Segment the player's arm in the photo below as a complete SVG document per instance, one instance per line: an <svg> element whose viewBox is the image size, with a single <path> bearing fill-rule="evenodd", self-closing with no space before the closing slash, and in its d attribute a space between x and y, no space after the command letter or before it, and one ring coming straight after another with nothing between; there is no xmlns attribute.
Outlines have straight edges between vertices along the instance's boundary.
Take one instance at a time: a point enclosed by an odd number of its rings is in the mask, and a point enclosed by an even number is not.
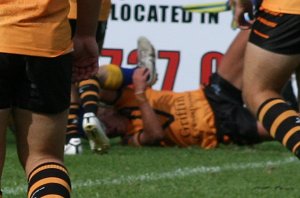
<svg viewBox="0 0 300 198"><path fill-rule="evenodd" d="M99 10L100 6L102 0L77 0L77 28L76 33L82 36L86 36L95 38L98 23L98 19L100 8Z"/></svg>
<svg viewBox="0 0 300 198"><path fill-rule="evenodd" d="M99 105L102 106L100 105L107 106L113 106L115 102L120 96L120 92L112 90L103 90L103 89L99 91Z"/></svg>
<svg viewBox="0 0 300 198"><path fill-rule="evenodd" d="M231 8L232 6L234 16L233 17L234 22L242 29L249 29L251 26L253 22L254 21L249 19L253 19L253 4L251 0L230 0ZM248 19L247 20L246 15L248 15Z"/></svg>
<svg viewBox="0 0 300 198"><path fill-rule="evenodd" d="M161 140L164 138L164 132L159 121L157 116L153 109L150 105L146 97L145 92L145 91L147 87L147 80L149 73L149 71L145 68L137 68L133 75L133 81L136 99L138 102L139 106L142 116L143 126L144 130L136 137L133 137L133 143L137 144L146 145L151 145L156 144Z"/></svg>
<svg viewBox="0 0 300 198"><path fill-rule="evenodd" d="M99 51L96 40L96 33L98 22L99 11L101 0L77 0L77 19L76 30L75 34L73 38L74 46L74 79L77 81L89 78L97 72L98 68L98 63Z"/></svg>

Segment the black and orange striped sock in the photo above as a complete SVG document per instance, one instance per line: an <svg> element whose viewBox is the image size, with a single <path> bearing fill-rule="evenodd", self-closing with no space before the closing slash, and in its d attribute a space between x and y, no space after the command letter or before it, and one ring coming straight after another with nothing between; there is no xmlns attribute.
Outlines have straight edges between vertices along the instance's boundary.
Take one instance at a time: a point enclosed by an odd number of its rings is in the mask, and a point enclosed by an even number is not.
<svg viewBox="0 0 300 198"><path fill-rule="evenodd" d="M60 197L69 198L71 194L71 184L69 176L67 171L65 167L64 166L57 163L50 162L48 163L42 164L37 167L29 174L28 181L28 189L27 196L28 198L39 197Z"/></svg>
<svg viewBox="0 0 300 198"><path fill-rule="evenodd" d="M78 122L79 104L77 103L71 103L69 110L68 119L67 129L66 134L66 143L68 143L70 139L75 137L79 137L78 126Z"/></svg>
<svg viewBox="0 0 300 198"><path fill-rule="evenodd" d="M299 114L288 105L284 100L278 98L274 98L266 101L261 105L257 113L258 119L269 132L271 136L275 139L280 142L291 151L300 159L300 118Z"/></svg>
<svg viewBox="0 0 300 198"><path fill-rule="evenodd" d="M92 112L97 115L99 97L100 85L97 79L95 78L90 78L92 79L81 81L79 84L79 91L81 102L81 104L85 112Z"/></svg>

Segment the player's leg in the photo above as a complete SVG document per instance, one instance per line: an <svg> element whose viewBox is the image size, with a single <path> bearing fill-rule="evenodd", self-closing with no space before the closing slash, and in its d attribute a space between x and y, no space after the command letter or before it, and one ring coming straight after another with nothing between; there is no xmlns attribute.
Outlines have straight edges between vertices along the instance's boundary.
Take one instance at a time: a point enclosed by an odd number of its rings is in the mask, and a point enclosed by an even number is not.
<svg viewBox="0 0 300 198"><path fill-rule="evenodd" d="M138 67L146 67L150 72L149 78L147 82L149 85L150 86L154 84L157 80L157 74L155 61L156 57L154 46L151 43L146 37L139 37L138 40L137 52L138 54Z"/></svg>
<svg viewBox="0 0 300 198"><path fill-rule="evenodd" d="M79 120L78 122L79 117L80 101L78 91L78 83L73 82L71 86L71 100L69 109L68 120L67 128L66 133L66 140L65 144L64 151L66 155L73 155L77 154L82 153L82 151L81 138L78 130L79 126L78 127ZM71 29L72 37L73 37L76 31L76 20L74 19L69 19L69 21Z"/></svg>
<svg viewBox="0 0 300 198"><path fill-rule="evenodd" d="M300 67L296 69L295 75L297 90L297 94L296 92L297 98L297 103L298 111L300 111Z"/></svg>
<svg viewBox="0 0 300 198"><path fill-rule="evenodd" d="M93 83L100 85L101 89L110 90L117 90L128 85L132 85L132 77L134 70L138 67L146 67L150 72L149 81L148 79L149 86L153 85L157 79L157 74L155 61L155 49L151 43L148 39L144 37L139 37L137 44L138 63L137 67L129 68L125 68L113 64L101 65L95 78ZM86 86L88 85L83 84L79 87Z"/></svg>
<svg viewBox="0 0 300 198"><path fill-rule="evenodd" d="M293 85L295 79L293 75L288 81L283 88L281 92L281 94L284 99L294 110L299 111L297 98L296 96L296 92L294 92L298 89Z"/></svg>
<svg viewBox="0 0 300 198"><path fill-rule="evenodd" d="M268 17L269 20L273 18L275 23L285 23L283 21L290 23L286 25L277 25L276 28L265 27L256 21L254 25L254 29L250 37L250 42L247 46L243 79L243 88L244 98L248 107L249 107L253 114L257 116L259 120L275 139L279 141L296 155L300 158L300 124L298 120L300 120L299 114L288 105L282 98L280 93L285 84L289 79L292 73L300 63L299 39L297 39L300 31L299 26L300 26L298 16L291 17L290 15L268 16L268 13L261 13L261 17ZM289 31L292 35L287 40L294 39L294 42L285 43L290 45L287 48L283 45L287 35L281 32L282 30L287 31L286 28L290 28ZM263 31L264 35L257 33L259 31ZM279 43L271 43L279 40ZM276 38L272 39L274 35ZM261 29L255 29L259 27ZM267 39L264 37L270 37Z"/></svg>
<svg viewBox="0 0 300 198"><path fill-rule="evenodd" d="M1 109L0 112L0 198L2 197L2 191L1 184L2 176L4 165L5 160L6 146L6 132L8 123L8 119L10 111L9 109Z"/></svg>
<svg viewBox="0 0 300 198"><path fill-rule="evenodd" d="M244 55L250 32L250 30L240 30L240 31L234 39L227 50L223 57L219 67L218 68L217 73L223 78L229 82L238 89L242 90L241 89L242 83L242 76L244 64Z"/></svg>
<svg viewBox="0 0 300 198"><path fill-rule="evenodd" d="M66 137L65 154L72 155L77 154L82 152L81 138L82 134L79 133L81 126L79 126L79 117L81 107L81 103L78 91L78 83L72 83L71 90L71 102L69 110L67 130L66 133ZM88 114L84 117L90 117L97 112L98 101L98 97L91 97L87 96L89 97L84 97L84 105L89 106L81 109ZM107 21L99 21L96 34L96 40L98 44L99 50L101 51L103 46L106 30L107 25ZM72 31L72 36L76 30L76 19L70 19L69 21ZM89 140L92 150L95 150L95 144L94 140L89 138ZM109 144L108 139L109 138L103 137L104 139L105 145ZM86 81L83 81L84 86L89 86L89 83L86 83ZM102 134L103 129L99 129L98 133ZM99 123L96 121L92 123ZM89 88L93 90L93 87ZM101 126L97 126L98 128ZM107 147L109 146L104 146Z"/></svg>
<svg viewBox="0 0 300 198"><path fill-rule="evenodd" d="M95 78L91 78L91 79L80 82L80 86L78 95L78 97L80 93L81 100L80 105L83 112L82 125L77 127L82 128L84 132L87 137L92 151L99 153L106 153L110 145L109 139L106 137L105 132L103 126L96 116L97 112L99 99L98 96L98 88L94 86L99 82L94 82ZM100 20L98 24L96 35L96 40L98 44L98 47L101 53L105 37L107 25L107 21ZM102 9L109 9L109 6Z"/></svg>
<svg viewBox="0 0 300 198"><path fill-rule="evenodd" d="M64 158L64 152L65 134L67 122L68 109L70 102L70 89L72 69L71 60L71 55L67 54L56 58L28 57L24 58L24 74L23 79L19 79L19 83L14 87L16 91L15 106L13 113L16 127L16 134L18 154L19 158L28 178L28 197L34 196L38 197L51 196L70 197L71 187L69 176L63 162Z"/></svg>
<svg viewBox="0 0 300 198"><path fill-rule="evenodd" d="M14 66L19 66L19 58L9 54L1 53L0 54L0 195L1 193L1 179L3 171L5 159L6 143L6 135L9 121L10 117L10 113L12 104L14 91L12 88L14 85L15 81L16 80L12 78L12 76L16 78L17 80L22 74L23 73L16 70L15 70Z"/></svg>
<svg viewBox="0 0 300 198"><path fill-rule="evenodd" d="M148 39L144 37L139 37L137 44L137 52L138 66L131 68L126 68L112 64L102 65L99 69L95 81L99 82L92 82L101 85L101 89L110 90L117 90L121 88L132 84L132 76L134 72L137 67L144 67L151 71L150 72L148 82L149 86L153 85L157 79L157 74L155 60L155 49L151 43ZM84 86L88 86L85 83Z"/></svg>
<svg viewBox="0 0 300 198"><path fill-rule="evenodd" d="M247 56L243 83L244 97L247 105L254 114L257 114L258 118L274 138L281 142L292 151L295 153L300 146L297 142L300 142L300 127L296 120L300 119L298 113L288 104L282 99L280 93L285 84L289 79L293 71L293 65L299 65L299 57L274 54L260 48L250 43L248 48L249 52L255 52L255 56ZM294 120L294 122L290 121Z"/></svg>
<svg viewBox="0 0 300 198"><path fill-rule="evenodd" d="M246 46L249 38L250 30L241 30L234 39L227 50L223 57L219 67L218 68L217 72L219 76L220 76L225 80L231 83L236 88L241 90L242 86L242 79L244 63L244 58ZM296 99L293 88L291 85L291 80L289 80L283 88L281 94L288 103L295 109L297 109L297 104Z"/></svg>
<svg viewBox="0 0 300 198"><path fill-rule="evenodd" d="M52 115L33 113L27 110L20 109L16 109L14 113L17 126L17 130L16 134L17 138L17 143L19 158L25 170L29 182L28 195L31 197L35 192L41 197L48 194L55 194L64 197L69 197L71 190L70 180L66 169L63 164L63 147L65 139L65 131L67 111ZM45 189L40 191L40 188Z"/></svg>
<svg viewBox="0 0 300 198"><path fill-rule="evenodd" d="M66 134L66 141L64 149L64 153L67 155L73 155L82 153L83 150L82 145L81 139L81 135L79 132L79 125L78 127L79 121L80 105L80 101L78 91L78 84L76 83L72 83L71 90L71 101L69 109L68 120Z"/></svg>
<svg viewBox="0 0 300 198"><path fill-rule="evenodd" d="M79 93L82 107L84 112L82 120L82 128L84 132L88 139L90 146L91 150L99 154L106 153L110 146L110 142L108 138L105 133L105 128L96 116L97 114L99 100L100 86L97 78L92 78L87 80L79 82Z"/></svg>

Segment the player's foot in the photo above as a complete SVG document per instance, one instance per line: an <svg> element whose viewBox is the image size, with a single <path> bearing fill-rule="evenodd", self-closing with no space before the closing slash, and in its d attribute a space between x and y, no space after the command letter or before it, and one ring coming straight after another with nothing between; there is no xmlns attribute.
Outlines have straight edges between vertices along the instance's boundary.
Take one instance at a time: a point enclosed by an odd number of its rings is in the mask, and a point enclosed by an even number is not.
<svg viewBox="0 0 300 198"><path fill-rule="evenodd" d="M147 82L150 86L154 84L157 80L157 75L155 61L155 50L153 46L150 42L146 37L139 37L138 42L138 46L137 50L138 56L138 66L141 67L145 67L150 70L150 75L148 80Z"/></svg>
<svg viewBox="0 0 300 198"><path fill-rule="evenodd" d="M106 153L110 146L109 138L106 136L105 132L105 128L104 126L95 115L94 113L85 113L83 119L83 129L88 139L90 146L91 150L99 154L101 154Z"/></svg>
<svg viewBox="0 0 300 198"><path fill-rule="evenodd" d="M67 155L74 155L81 154L83 151L81 140L80 138L71 138L67 144L65 144L64 149L64 154Z"/></svg>

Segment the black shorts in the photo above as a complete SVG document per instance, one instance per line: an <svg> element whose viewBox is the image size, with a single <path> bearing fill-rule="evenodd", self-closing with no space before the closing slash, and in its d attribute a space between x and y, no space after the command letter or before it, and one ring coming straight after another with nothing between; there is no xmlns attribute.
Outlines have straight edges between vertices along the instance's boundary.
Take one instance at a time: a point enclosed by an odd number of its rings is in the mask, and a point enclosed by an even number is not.
<svg viewBox="0 0 300 198"><path fill-rule="evenodd" d="M300 53L300 15L282 14L272 12L265 10L259 10L256 15L256 20L253 25L249 40L252 43L262 48L275 53L291 55Z"/></svg>
<svg viewBox="0 0 300 198"><path fill-rule="evenodd" d="M15 107L25 109L39 113L50 113L52 114L61 112L69 108L70 100L70 91L72 72L72 58L71 54L68 54L53 58L39 57L0 53L0 109Z"/></svg>
<svg viewBox="0 0 300 198"><path fill-rule="evenodd" d="M225 142L225 136L230 138L230 142L240 145L249 145L261 142L257 129L257 122L253 115L244 106L241 95L241 91L237 89L224 79L217 74L212 74L209 85L206 86L204 90L207 98L214 112L217 131L217 135L219 143L228 143L227 140Z"/></svg>

